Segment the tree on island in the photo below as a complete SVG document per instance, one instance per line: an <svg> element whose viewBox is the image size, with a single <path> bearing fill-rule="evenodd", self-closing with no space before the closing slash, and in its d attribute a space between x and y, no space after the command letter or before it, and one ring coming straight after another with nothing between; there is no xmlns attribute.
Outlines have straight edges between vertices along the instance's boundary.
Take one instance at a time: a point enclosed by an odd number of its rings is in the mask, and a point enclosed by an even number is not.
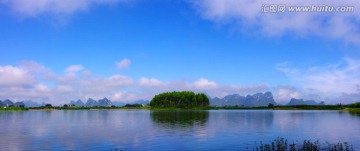
<svg viewBox="0 0 360 151"><path fill-rule="evenodd" d="M209 106L209 100L207 96L205 94L201 93L195 94L194 92L188 91L183 91L179 92L173 91L175 92L167 92L156 95L154 97L151 101L150 104L151 107L160 108L169 108L173 107L180 108L186 108L201 107L205 107Z"/></svg>

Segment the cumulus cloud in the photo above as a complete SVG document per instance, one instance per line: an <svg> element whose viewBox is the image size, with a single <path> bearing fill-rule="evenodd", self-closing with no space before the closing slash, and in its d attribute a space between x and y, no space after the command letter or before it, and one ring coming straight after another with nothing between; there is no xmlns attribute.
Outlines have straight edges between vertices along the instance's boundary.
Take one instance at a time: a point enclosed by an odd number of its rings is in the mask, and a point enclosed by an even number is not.
<svg viewBox="0 0 360 151"><path fill-rule="evenodd" d="M96 5L105 5L116 4L116 3L128 1L129 0L75 0L77 1L71 0L30 0L32 1L24 0L0 0L0 4L2 4L6 6L12 10L15 13L21 16L22 17L36 17L40 15L46 14L49 15L53 15L56 17L68 16L73 14L79 12L87 11L91 6Z"/></svg>
<svg viewBox="0 0 360 151"><path fill-rule="evenodd" d="M123 85L131 85L133 82L132 78L130 78L130 77L118 74L111 76L107 78L106 77L104 82L109 84L106 85L120 86Z"/></svg>
<svg viewBox="0 0 360 151"><path fill-rule="evenodd" d="M155 78L149 78L143 77L141 78L140 78L138 82L139 82L139 85L144 86L160 86L165 84L161 81Z"/></svg>
<svg viewBox="0 0 360 151"><path fill-rule="evenodd" d="M120 91L124 88L131 86L133 82L132 78L122 75L117 74L107 77L100 77L92 75L82 76L84 75L75 75L71 77L65 74L66 75L59 75L58 77L57 84L55 88L56 91L54 95L63 100L66 101L73 99L80 99L85 100L89 98L98 99L105 97L109 97ZM66 92L66 94L63 93Z"/></svg>
<svg viewBox="0 0 360 151"><path fill-rule="evenodd" d="M202 89L212 89L217 88L217 84L213 81L210 81L204 78L200 78L198 81L194 82L194 86L197 88Z"/></svg>
<svg viewBox="0 0 360 151"><path fill-rule="evenodd" d="M68 67L63 71L67 73L77 72L82 70L85 68L81 65L72 65Z"/></svg>
<svg viewBox="0 0 360 151"><path fill-rule="evenodd" d="M260 31L260 34L267 36L281 36L289 34L293 34L297 36L309 36L329 37L335 39L343 39L347 42L358 44L360 41L360 27L358 26L360 22L360 16L358 15L360 11L360 5L357 1L351 0L332 1L326 0L307 1L299 0L274 0L270 1L256 0L196 0L192 1L189 1L203 18L214 22L221 25L224 24L230 24L236 26L241 32L255 32ZM267 7L273 4L285 4L286 10L293 6L303 6L307 7L318 6L320 7L325 6L336 7L347 6L355 8L353 12L291 12L287 11L279 13L266 13L262 12L262 8Z"/></svg>
<svg viewBox="0 0 360 151"><path fill-rule="evenodd" d="M309 92L315 92L319 94L330 94L334 95L339 96L343 94L356 94L360 92L359 88L360 84L360 61L355 59L347 58L343 58L342 60L336 63L331 64L324 66L315 66L309 67L305 69L293 68L286 64L279 64L276 68L283 73L292 80L300 85L304 91Z"/></svg>
<svg viewBox="0 0 360 151"><path fill-rule="evenodd" d="M5 87L24 86L30 86L36 83L37 81L34 75L29 75L27 70L26 69L12 66L0 66L0 87Z"/></svg>
<svg viewBox="0 0 360 151"><path fill-rule="evenodd" d="M296 88L292 87L279 87L278 90L277 94L273 95L276 97L274 99L277 101L282 102L286 102L286 103L292 98L301 99L302 97Z"/></svg>
<svg viewBox="0 0 360 151"><path fill-rule="evenodd" d="M131 60L130 60L126 58L118 62L116 62L116 66L120 69L127 69L131 63Z"/></svg>

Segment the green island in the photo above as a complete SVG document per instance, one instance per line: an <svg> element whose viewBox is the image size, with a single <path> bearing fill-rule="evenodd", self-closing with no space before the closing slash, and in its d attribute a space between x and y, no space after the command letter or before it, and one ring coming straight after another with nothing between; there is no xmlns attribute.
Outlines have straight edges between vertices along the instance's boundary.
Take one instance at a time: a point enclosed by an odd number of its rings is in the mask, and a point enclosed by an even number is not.
<svg viewBox="0 0 360 151"><path fill-rule="evenodd" d="M179 92L173 91L175 92L167 92L156 95L153 98L150 102L150 107L153 109L209 109L209 103L210 105L209 99L205 94L201 93L195 94L194 92L188 91L183 91Z"/></svg>

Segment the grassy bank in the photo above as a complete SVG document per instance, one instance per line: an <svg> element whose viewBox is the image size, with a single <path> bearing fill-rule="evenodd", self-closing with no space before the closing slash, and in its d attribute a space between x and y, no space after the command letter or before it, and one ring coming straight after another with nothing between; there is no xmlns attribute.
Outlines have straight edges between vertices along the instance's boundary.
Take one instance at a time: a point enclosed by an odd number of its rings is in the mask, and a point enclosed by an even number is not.
<svg viewBox="0 0 360 151"><path fill-rule="evenodd" d="M0 107L0 111L25 111L29 109L22 107L8 107L6 108Z"/></svg>
<svg viewBox="0 0 360 151"><path fill-rule="evenodd" d="M360 115L360 108L345 108L344 110L348 111L350 114L356 115Z"/></svg>
<svg viewBox="0 0 360 151"><path fill-rule="evenodd" d="M360 114L360 108L346 108L343 110L347 110L351 112L359 112Z"/></svg>

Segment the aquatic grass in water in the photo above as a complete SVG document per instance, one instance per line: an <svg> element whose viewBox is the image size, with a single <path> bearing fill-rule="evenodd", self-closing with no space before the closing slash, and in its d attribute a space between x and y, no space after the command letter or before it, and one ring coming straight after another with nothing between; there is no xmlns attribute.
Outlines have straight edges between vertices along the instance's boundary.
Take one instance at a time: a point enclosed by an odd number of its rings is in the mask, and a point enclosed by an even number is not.
<svg viewBox="0 0 360 151"><path fill-rule="evenodd" d="M340 142L335 144L327 143L329 142L324 143L320 143L318 140L314 142L313 142L309 140L305 140L301 143L296 142L290 143L285 139L283 138L277 138L272 142L268 144L263 144L261 141L260 146L256 146L256 151L354 151L353 147L346 142Z"/></svg>

